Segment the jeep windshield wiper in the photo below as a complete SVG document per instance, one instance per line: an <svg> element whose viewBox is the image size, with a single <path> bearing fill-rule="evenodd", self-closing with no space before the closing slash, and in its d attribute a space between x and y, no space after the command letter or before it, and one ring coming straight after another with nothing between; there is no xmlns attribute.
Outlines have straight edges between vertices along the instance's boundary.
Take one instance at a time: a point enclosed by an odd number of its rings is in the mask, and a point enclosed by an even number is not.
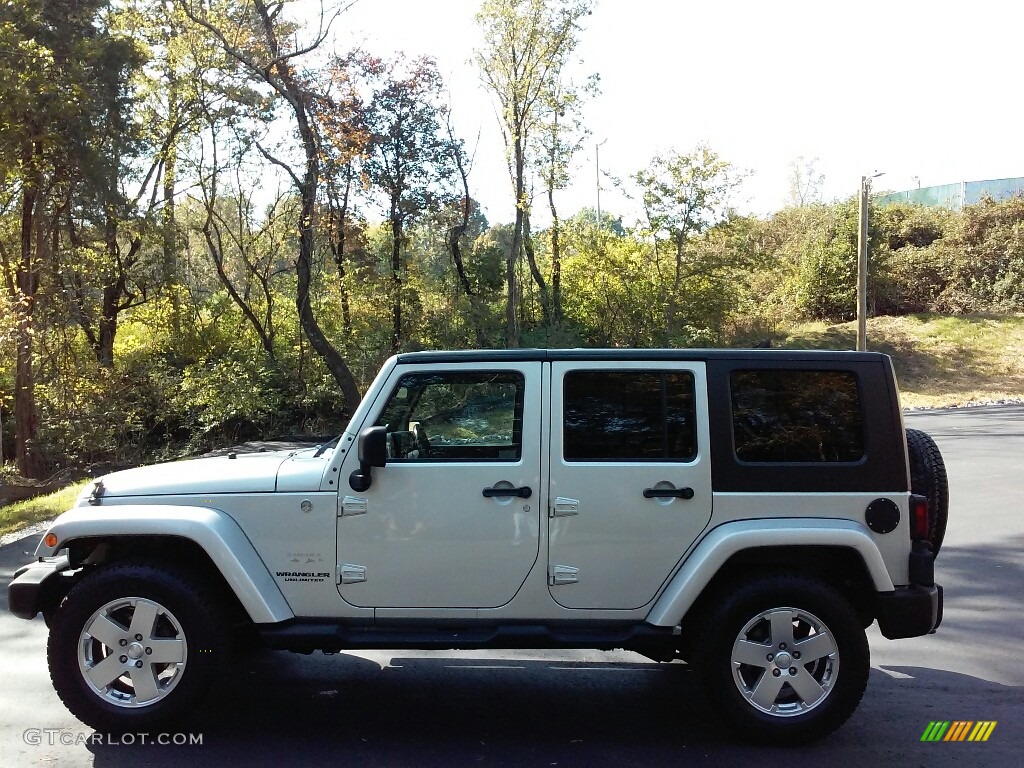
<svg viewBox="0 0 1024 768"><path fill-rule="evenodd" d="M339 435L327 442L320 445L317 449L313 456L315 458L320 456L327 450L335 445L339 441L341 436Z"/></svg>

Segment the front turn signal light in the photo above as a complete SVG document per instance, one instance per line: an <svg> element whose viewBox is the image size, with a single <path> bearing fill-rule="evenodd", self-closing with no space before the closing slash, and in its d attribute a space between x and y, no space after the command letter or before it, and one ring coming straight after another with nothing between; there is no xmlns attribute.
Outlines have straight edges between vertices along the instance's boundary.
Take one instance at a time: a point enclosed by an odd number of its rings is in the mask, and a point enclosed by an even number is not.
<svg viewBox="0 0 1024 768"><path fill-rule="evenodd" d="M58 537L53 533L48 533L44 538L44 542L45 546L52 549L56 547L58 543Z"/></svg>

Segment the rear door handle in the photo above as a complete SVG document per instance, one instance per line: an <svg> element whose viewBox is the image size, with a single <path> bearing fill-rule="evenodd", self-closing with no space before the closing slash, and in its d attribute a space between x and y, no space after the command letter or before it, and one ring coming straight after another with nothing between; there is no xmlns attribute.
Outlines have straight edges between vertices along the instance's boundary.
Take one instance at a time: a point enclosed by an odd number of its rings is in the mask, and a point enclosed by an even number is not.
<svg viewBox="0 0 1024 768"><path fill-rule="evenodd" d="M685 487L677 489L662 489L648 488L643 490L643 496L646 498L680 498L688 500L694 498L694 493L693 488Z"/></svg>
<svg viewBox="0 0 1024 768"><path fill-rule="evenodd" d="M507 488L489 487L483 489L482 493L484 497L490 498L499 497L518 497L526 499L531 497L532 491L530 487L526 486L518 488L513 487Z"/></svg>

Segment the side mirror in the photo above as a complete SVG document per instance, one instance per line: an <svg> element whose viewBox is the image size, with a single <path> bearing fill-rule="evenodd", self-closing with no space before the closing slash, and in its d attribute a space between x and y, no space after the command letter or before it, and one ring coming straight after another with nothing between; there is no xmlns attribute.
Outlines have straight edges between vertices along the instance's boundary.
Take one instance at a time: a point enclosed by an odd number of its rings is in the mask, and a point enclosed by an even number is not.
<svg viewBox="0 0 1024 768"><path fill-rule="evenodd" d="M357 492L364 492L372 486L372 467L384 467L387 462L387 428L384 426L368 427L361 431L358 438L358 456L360 464L359 469L350 474L349 481L350 487Z"/></svg>

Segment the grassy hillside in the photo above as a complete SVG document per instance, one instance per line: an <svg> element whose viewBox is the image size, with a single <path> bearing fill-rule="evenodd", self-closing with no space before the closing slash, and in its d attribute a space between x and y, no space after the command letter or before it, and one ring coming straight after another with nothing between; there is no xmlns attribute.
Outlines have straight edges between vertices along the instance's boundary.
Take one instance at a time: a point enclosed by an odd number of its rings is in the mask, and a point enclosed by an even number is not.
<svg viewBox="0 0 1024 768"><path fill-rule="evenodd" d="M71 507L82 489L90 481L82 481L66 487L60 491L0 507L0 535L12 533L36 522L54 517Z"/></svg>
<svg viewBox="0 0 1024 768"><path fill-rule="evenodd" d="M1024 316L953 316L922 314L909 316L871 318L868 323L868 349L893 356L904 407L938 407L1024 398ZM777 346L800 348L854 349L857 326L854 322L831 326L824 323L805 323L782 330L773 341Z"/></svg>

